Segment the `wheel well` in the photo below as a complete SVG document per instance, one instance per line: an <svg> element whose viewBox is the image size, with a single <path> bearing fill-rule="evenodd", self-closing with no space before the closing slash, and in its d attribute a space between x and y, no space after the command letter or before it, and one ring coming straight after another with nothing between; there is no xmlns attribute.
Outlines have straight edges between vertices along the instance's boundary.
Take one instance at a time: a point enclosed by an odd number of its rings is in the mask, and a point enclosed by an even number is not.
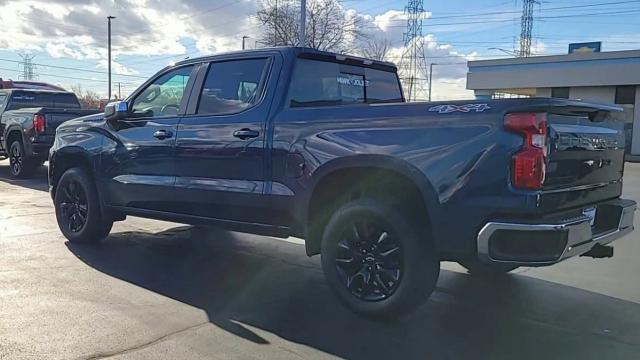
<svg viewBox="0 0 640 360"><path fill-rule="evenodd" d="M11 130L8 134L6 138L5 149L8 152L11 145L15 140L22 141L22 135L20 131L16 130Z"/></svg>
<svg viewBox="0 0 640 360"><path fill-rule="evenodd" d="M52 185L56 186L60 178L64 172L71 168L78 167L82 168L92 175L92 169L90 161L85 157L79 154L72 154L57 154L56 158L55 165L52 172Z"/></svg>
<svg viewBox="0 0 640 360"><path fill-rule="evenodd" d="M306 242L308 256L320 253L320 246L323 232L326 225L336 209L346 202L360 198L369 197L382 201L388 205L401 209L403 213L412 218L416 223L427 226L427 231L431 230L427 209L422 192L412 180L397 171L387 169L371 167L359 167L338 170L324 177L316 186L309 203L307 222L307 237Z"/></svg>

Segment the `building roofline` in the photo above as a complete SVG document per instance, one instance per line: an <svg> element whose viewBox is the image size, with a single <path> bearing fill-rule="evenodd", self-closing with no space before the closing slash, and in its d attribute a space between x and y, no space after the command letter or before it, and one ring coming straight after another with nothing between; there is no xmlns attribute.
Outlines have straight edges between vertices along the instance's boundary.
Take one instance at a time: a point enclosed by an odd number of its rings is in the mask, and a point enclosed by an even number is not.
<svg viewBox="0 0 640 360"><path fill-rule="evenodd" d="M468 61L468 67L500 66L501 65L518 65L533 64L582 61L604 60L634 58L640 58L640 50L625 50L621 51L599 52L583 54L577 53L560 55L538 56L523 58L514 58L500 59L480 60Z"/></svg>

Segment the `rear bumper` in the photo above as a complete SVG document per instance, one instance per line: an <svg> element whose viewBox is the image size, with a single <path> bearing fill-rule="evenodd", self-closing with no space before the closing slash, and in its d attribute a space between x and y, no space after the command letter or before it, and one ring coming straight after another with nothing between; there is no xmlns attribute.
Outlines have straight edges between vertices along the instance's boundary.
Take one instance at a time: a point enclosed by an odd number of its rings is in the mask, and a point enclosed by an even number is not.
<svg viewBox="0 0 640 360"><path fill-rule="evenodd" d="M519 222L503 221L489 222L480 230L477 240L478 257L481 261L489 263L506 263L524 266L542 266L554 264L571 257L584 254L590 250L597 244L605 245L633 231L633 221L636 208L636 202L631 200L619 199L597 204L595 226L590 226L590 220L587 216L582 215L569 219L555 219L543 221L525 221Z"/></svg>

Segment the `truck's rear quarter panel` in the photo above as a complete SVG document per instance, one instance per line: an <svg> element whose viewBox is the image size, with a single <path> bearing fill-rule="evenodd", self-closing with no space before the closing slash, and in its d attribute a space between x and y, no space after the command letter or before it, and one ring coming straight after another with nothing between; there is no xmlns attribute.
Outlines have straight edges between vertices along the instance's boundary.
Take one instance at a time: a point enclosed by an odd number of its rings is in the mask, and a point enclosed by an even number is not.
<svg viewBox="0 0 640 360"><path fill-rule="evenodd" d="M281 183L290 188L294 194L308 194L318 180L334 170L350 166L386 166L401 171L424 187L432 222L438 225L433 230L442 250L457 253L469 246L469 239L489 214L496 212L522 211L535 205L534 199L511 192L507 187L511 154L520 146L521 140L517 135L504 132L502 125L502 110L490 108L480 112L463 113L455 112L444 114L429 111L435 104L416 103L372 106L349 106L337 108L309 108L285 110L276 120L274 139L274 167L274 176L286 173L286 154L297 153L305 158L305 175L295 180L288 177L274 178L274 183ZM305 211L294 211L293 217L302 215ZM297 209L302 209L306 204L303 200ZM373 157L374 161L364 161Z"/></svg>

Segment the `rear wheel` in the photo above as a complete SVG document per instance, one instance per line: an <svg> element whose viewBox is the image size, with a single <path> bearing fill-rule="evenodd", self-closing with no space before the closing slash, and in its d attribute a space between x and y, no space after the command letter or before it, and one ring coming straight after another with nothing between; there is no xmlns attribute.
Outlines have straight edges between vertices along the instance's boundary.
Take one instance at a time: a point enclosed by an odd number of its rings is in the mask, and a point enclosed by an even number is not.
<svg viewBox="0 0 640 360"><path fill-rule="evenodd" d="M9 150L9 154L10 168L11 175L17 178L28 178L32 176L37 164L32 158L26 156L22 142L20 140L16 140L11 143Z"/></svg>
<svg viewBox="0 0 640 360"><path fill-rule="evenodd" d="M334 213L325 229L322 241L322 265L324 273L330 286L345 305L356 313L369 317L380 318L397 317L412 310L424 302L434 290L439 273L439 261L429 238L420 232L419 228L407 222L405 217L397 210L378 201L363 199L348 202Z"/></svg>
<svg viewBox="0 0 640 360"><path fill-rule="evenodd" d="M504 275L520 267L516 265L504 264L495 264L483 263L475 258L470 260L461 261L458 263L466 269L467 269L468 273L474 275L491 277L492 276L499 276Z"/></svg>
<svg viewBox="0 0 640 360"><path fill-rule="evenodd" d="M92 178L82 168L73 168L66 171L61 177L56 190L54 202L55 206L57 221L60 229L63 234L69 241L81 243L97 242L108 236L113 224L113 220L106 217L101 206L96 188Z"/></svg>

